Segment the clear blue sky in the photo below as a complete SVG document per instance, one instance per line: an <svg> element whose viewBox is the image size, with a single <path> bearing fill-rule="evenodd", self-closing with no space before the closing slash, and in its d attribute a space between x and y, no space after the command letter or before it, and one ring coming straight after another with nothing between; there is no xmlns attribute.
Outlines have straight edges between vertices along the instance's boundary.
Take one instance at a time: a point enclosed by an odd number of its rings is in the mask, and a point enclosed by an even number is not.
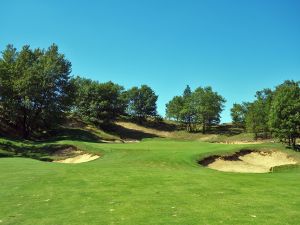
<svg viewBox="0 0 300 225"><path fill-rule="evenodd" d="M0 47L1 51L8 43L12 43L18 48L26 44L36 47L47 47L53 43L59 44L60 49L73 64L72 74L86 77L98 80L102 82L111 80L128 88L136 85L147 84L153 88L159 96L158 105L158 112L164 116L165 105L173 96L181 94L187 83L192 87L211 85L214 89L227 99L226 108L222 115L222 122L230 121L230 108L234 102L251 101L256 91L268 87L273 87L287 79L300 80L300 1L294 0L253 0L249 1L235 0L180 1L168 0L119 0L96 1L36 0L6 0L1 2L0 25Z"/></svg>

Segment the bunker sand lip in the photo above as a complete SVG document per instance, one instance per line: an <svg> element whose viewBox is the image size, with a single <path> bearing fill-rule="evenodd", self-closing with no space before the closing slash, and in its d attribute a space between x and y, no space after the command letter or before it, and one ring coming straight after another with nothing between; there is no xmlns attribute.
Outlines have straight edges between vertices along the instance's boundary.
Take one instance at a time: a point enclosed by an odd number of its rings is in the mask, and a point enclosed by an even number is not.
<svg viewBox="0 0 300 225"><path fill-rule="evenodd" d="M63 163L69 163L73 164L78 163L82 163L92 161L99 158L101 156L95 155L91 155L93 154L84 153L86 154L82 154L72 157L61 160L54 161L52 162Z"/></svg>
<svg viewBox="0 0 300 225"><path fill-rule="evenodd" d="M287 165L297 164L297 161L283 152L277 151L264 151L244 150L240 151L228 156L220 156L216 155L207 157L199 161L199 165L200 164L209 168L225 172L253 173L267 173L271 171L273 167Z"/></svg>

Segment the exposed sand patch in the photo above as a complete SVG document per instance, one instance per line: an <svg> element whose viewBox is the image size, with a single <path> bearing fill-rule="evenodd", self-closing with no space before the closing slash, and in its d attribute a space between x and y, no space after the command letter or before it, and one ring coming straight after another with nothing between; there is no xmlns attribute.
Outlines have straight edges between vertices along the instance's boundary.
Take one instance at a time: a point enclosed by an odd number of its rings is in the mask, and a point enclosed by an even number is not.
<svg viewBox="0 0 300 225"><path fill-rule="evenodd" d="M285 153L277 151L259 151L243 150L241 151L229 156L211 156L199 161L199 164L203 165L216 170L228 172L256 173L266 173L271 171L273 167L284 165L295 164L298 162L291 157L290 157Z"/></svg>
<svg viewBox="0 0 300 225"><path fill-rule="evenodd" d="M130 140L123 139L119 140L109 141L105 140L101 140L101 142L106 143L138 143L141 141L137 140Z"/></svg>
<svg viewBox="0 0 300 225"><path fill-rule="evenodd" d="M141 141L137 140L123 140L123 143L139 143Z"/></svg>
<svg viewBox="0 0 300 225"><path fill-rule="evenodd" d="M213 139L218 137L218 135L213 134L215 135L211 134L203 137L198 138L199 141L208 141L213 140Z"/></svg>
<svg viewBox="0 0 300 225"><path fill-rule="evenodd" d="M227 141L225 142L219 142L222 144L250 144L248 145L257 144L261 144L265 142L261 141Z"/></svg>
<svg viewBox="0 0 300 225"><path fill-rule="evenodd" d="M61 160L54 161L54 162L63 163L81 163L91 161L99 158L101 156L95 155L94 155L86 153L87 154L82 154L72 157Z"/></svg>
<svg viewBox="0 0 300 225"><path fill-rule="evenodd" d="M122 140L101 140L102 143L123 143Z"/></svg>
<svg viewBox="0 0 300 225"><path fill-rule="evenodd" d="M128 122L116 122L116 124L125 128L135 130L146 133L162 137L170 137L172 133L173 132L166 131L162 131L157 129L144 127L140 125Z"/></svg>

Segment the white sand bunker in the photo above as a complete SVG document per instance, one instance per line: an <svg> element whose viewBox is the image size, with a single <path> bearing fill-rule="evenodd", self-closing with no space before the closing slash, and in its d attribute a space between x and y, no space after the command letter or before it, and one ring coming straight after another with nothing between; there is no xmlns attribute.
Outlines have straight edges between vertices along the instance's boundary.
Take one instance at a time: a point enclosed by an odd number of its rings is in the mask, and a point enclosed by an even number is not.
<svg viewBox="0 0 300 225"><path fill-rule="evenodd" d="M99 158L101 156L89 154L85 153L87 154L82 154L72 157L61 160L54 161L54 162L63 163L81 163L91 161Z"/></svg>
<svg viewBox="0 0 300 225"><path fill-rule="evenodd" d="M242 150L230 156L211 156L199 161L199 164L203 165L216 170L228 172L254 173L266 173L271 171L273 167L284 165L295 164L298 162L296 160L290 157L285 153L277 151L258 151L246 150Z"/></svg>

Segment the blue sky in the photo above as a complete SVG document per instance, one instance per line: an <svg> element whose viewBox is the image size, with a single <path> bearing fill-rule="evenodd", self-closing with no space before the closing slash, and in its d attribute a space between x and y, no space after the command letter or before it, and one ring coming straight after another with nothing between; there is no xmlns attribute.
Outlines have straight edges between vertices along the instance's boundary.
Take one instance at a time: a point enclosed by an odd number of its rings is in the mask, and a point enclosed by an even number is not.
<svg viewBox="0 0 300 225"><path fill-rule="evenodd" d="M96 1L36 0L5 0L1 2L0 25L0 47L1 51L8 43L12 43L18 48L26 44L36 47L46 48L53 43L57 43L60 49L72 63L73 69L72 74L79 75L104 82L111 80L122 85L126 88L143 84L147 84L153 88L159 96L158 105L158 112L164 116L165 105L173 96L181 94L187 83L193 88L209 85L227 99L226 107L222 115L222 122L230 121L230 108L234 102L251 101L256 91L268 87L272 88L287 79L300 80L300 1L294 0L253 0L249 1L233 0L182 1L156 0Z"/></svg>

